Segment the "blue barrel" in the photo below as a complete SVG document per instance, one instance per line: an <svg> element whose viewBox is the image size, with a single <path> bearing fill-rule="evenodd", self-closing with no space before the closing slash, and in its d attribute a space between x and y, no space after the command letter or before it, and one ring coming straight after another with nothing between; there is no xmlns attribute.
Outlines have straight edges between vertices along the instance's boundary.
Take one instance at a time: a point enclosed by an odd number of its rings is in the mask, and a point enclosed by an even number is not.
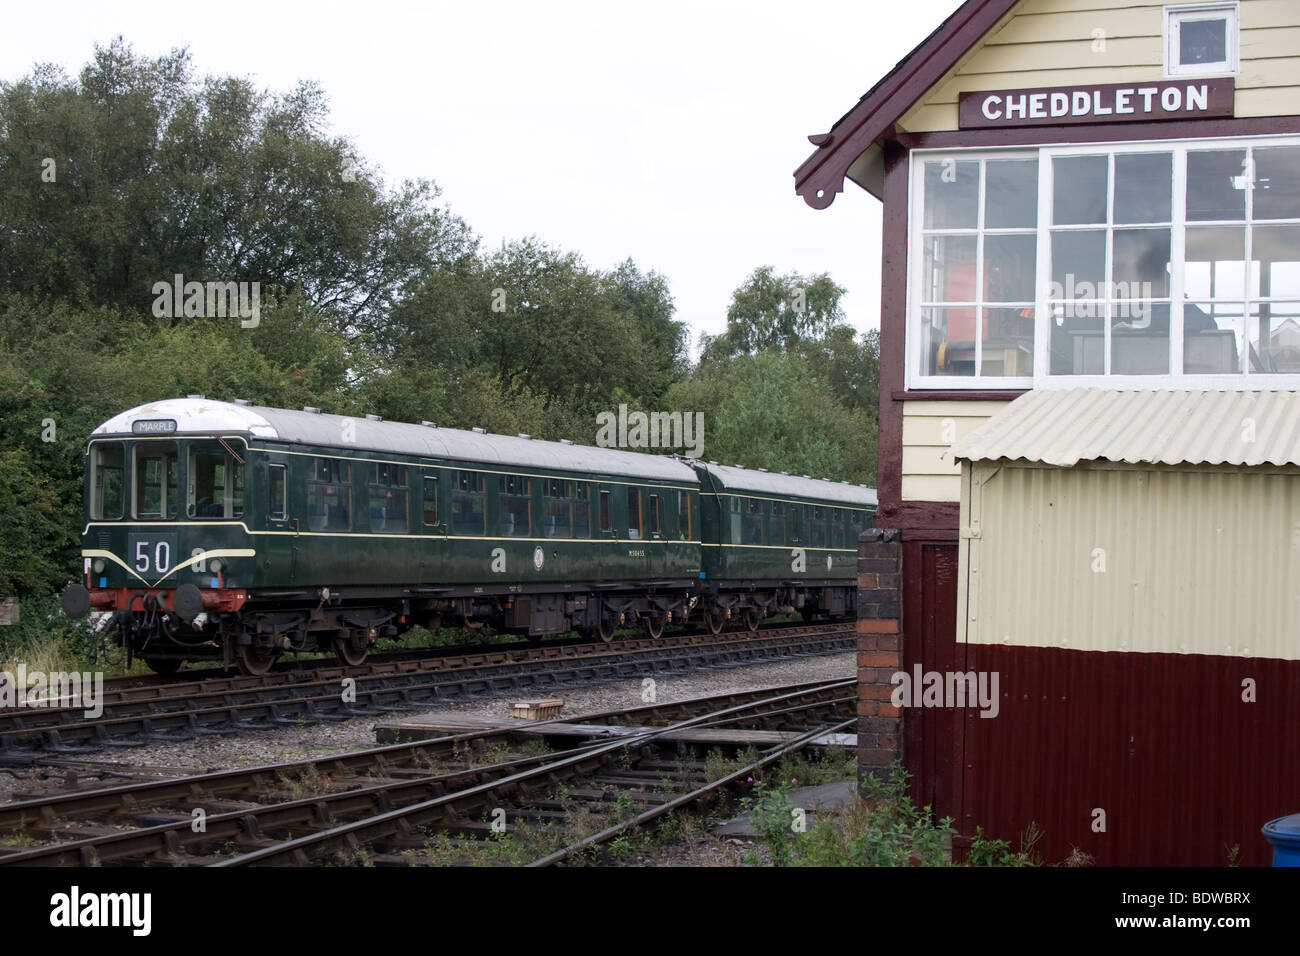
<svg viewBox="0 0 1300 956"><path fill-rule="evenodd" d="M1270 821L1262 827L1262 833L1274 848L1273 867L1300 867L1300 814L1294 814Z"/></svg>

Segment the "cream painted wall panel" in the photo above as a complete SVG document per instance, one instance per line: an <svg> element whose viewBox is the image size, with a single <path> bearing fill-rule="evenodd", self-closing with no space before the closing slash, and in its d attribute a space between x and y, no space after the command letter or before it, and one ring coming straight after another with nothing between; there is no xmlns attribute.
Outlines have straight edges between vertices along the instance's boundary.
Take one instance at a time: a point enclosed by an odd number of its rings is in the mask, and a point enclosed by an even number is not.
<svg viewBox="0 0 1300 956"><path fill-rule="evenodd" d="M1240 117L1251 117L1285 115L1294 114L1300 102L1300 86L1244 91L1238 91L1236 99L1236 114Z"/></svg>
<svg viewBox="0 0 1300 956"><path fill-rule="evenodd" d="M1258 69L1259 64L1251 62L1263 59L1278 58L1281 62L1263 71L1271 81L1276 78L1270 74L1278 68L1285 69L1288 64L1295 69L1300 57L1300 25L1265 29L1242 30L1240 37L1240 51L1243 70L1248 63Z"/></svg>
<svg viewBox="0 0 1300 956"><path fill-rule="evenodd" d="M1033 43L1085 39L1092 43L1094 29L1105 29L1108 45L1111 38L1146 37L1158 34L1161 29L1161 15L1159 9L1128 7L1104 11L1089 10L1076 12L1017 15L1007 26L987 40L987 44Z"/></svg>
<svg viewBox="0 0 1300 956"><path fill-rule="evenodd" d="M1237 78L1237 88L1236 92L1238 101L1242 94L1253 89L1283 87L1300 85L1300 57L1284 58L1262 59L1243 62L1241 72Z"/></svg>
<svg viewBox="0 0 1300 956"><path fill-rule="evenodd" d="M1300 470L1101 465L1066 469L982 462L969 469L962 509L961 575L965 578L966 614L959 624L959 638L981 643L1114 651L1187 653L1300 660Z"/></svg>
<svg viewBox="0 0 1300 956"><path fill-rule="evenodd" d="M907 501L955 502L960 500L960 476L933 476L903 475L901 486L901 499Z"/></svg>
<svg viewBox="0 0 1300 956"><path fill-rule="evenodd" d="M1036 70L1115 68L1142 66L1155 68L1159 76L1163 74L1163 54L1159 35L1146 37L1116 38L1108 41L1104 52L1094 51L1091 39L1004 45L986 45L961 68L961 74L998 74Z"/></svg>
<svg viewBox="0 0 1300 956"><path fill-rule="evenodd" d="M956 476L960 474L959 463L951 456L951 445L913 445L904 447L902 466L903 475L923 475Z"/></svg>
<svg viewBox="0 0 1300 956"><path fill-rule="evenodd" d="M1004 401L978 401L913 401L904 403L902 475L902 499L907 500L960 501L959 465L950 453L951 444L982 425L1009 403Z"/></svg>
<svg viewBox="0 0 1300 956"><path fill-rule="evenodd" d="M1243 30L1300 25L1300 5L1293 0L1247 0L1240 4L1240 23Z"/></svg>

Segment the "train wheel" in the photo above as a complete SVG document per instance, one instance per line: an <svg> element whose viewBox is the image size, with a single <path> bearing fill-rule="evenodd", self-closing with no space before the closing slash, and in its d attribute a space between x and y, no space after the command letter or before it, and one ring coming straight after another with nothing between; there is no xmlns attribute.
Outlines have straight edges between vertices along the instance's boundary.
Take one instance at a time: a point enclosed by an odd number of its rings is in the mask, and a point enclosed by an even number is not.
<svg viewBox="0 0 1300 956"><path fill-rule="evenodd" d="M757 632L759 628L759 624L761 620L761 616L759 611L755 609L744 610L743 617L743 621L747 630L751 632Z"/></svg>
<svg viewBox="0 0 1300 956"><path fill-rule="evenodd" d="M664 630L665 622L663 617L658 615L648 615L643 618L643 625L644 631L647 637L653 640L659 639L662 635Z"/></svg>
<svg viewBox="0 0 1300 956"><path fill-rule="evenodd" d="M177 673L184 662L180 659L164 658L149 658L144 661L150 669L158 675L170 677Z"/></svg>
<svg viewBox="0 0 1300 956"><path fill-rule="evenodd" d="M334 653L339 663L348 666L360 666L366 659L368 652L368 647L363 643L359 643L350 636L344 637L336 636L332 644Z"/></svg>
<svg viewBox="0 0 1300 956"><path fill-rule="evenodd" d="M264 676L270 672L278 655L250 644L251 645L236 645L235 652L237 666L242 673L249 676Z"/></svg>
<svg viewBox="0 0 1300 956"><path fill-rule="evenodd" d="M704 622L710 634L716 635L722 632L726 622L726 617L725 612L720 611L705 612L704 617Z"/></svg>
<svg viewBox="0 0 1300 956"><path fill-rule="evenodd" d="M615 620L612 616L601 614L597 634L603 642L608 643L613 640L616 624Z"/></svg>

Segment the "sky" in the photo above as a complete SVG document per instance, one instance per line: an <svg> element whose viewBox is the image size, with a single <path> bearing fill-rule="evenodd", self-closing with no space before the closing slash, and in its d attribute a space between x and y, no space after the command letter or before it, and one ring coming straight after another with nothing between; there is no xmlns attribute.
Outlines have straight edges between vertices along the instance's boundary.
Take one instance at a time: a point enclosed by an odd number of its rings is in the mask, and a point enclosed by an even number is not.
<svg viewBox="0 0 1300 956"><path fill-rule="evenodd" d="M433 179L451 210L465 219L489 248L526 235L579 254L594 268L607 269L628 258L665 276L691 335L722 332L731 293L759 265L805 274L825 272L848 291L842 302L849 322L862 331L879 326L881 204L850 181L828 210L812 211L793 191L793 170L813 151L805 136L825 131L958 5L958 0L751 2L656 3L520 2L229 2L202 6L177 2L66 0L55 12L40 4L9 5L0 39L0 78L12 82L40 62L54 62L74 76L100 46L121 34L139 54L153 56L187 46L197 74L248 76L260 88L285 92L305 78L319 83L330 100L332 133L347 138L390 185L409 178Z"/></svg>

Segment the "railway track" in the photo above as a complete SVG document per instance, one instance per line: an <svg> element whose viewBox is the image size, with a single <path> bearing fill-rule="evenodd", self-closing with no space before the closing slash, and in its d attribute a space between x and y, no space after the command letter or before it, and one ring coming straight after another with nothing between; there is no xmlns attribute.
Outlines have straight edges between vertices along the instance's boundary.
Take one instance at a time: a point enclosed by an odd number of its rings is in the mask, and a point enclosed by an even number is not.
<svg viewBox="0 0 1300 956"><path fill-rule="evenodd" d="M851 624L826 623L717 635L683 635L671 640L619 642L615 644L543 646L520 652L388 661L357 668L331 667L250 678L222 678L215 681L117 688L112 696L105 694L103 715L88 720L82 708L18 708L0 712L0 765L36 764L48 754L79 755L110 747L134 746L308 723L389 714L499 691L546 691L598 681L757 662L852 649L855 639Z"/></svg>
<svg viewBox="0 0 1300 956"><path fill-rule="evenodd" d="M493 853L497 824L521 830L575 812L570 800L637 811L526 862L543 865L569 861L651 819L705 799L824 734L852 725L856 696L852 679L764 689L444 736L301 761L40 797L0 806L0 832L6 836L0 866L172 864L225 866L338 862L425 864L475 862ZM735 739L738 730L766 730L781 738L752 759L743 758L712 774L701 752L714 739ZM454 856L432 852L434 846L450 845Z"/></svg>

